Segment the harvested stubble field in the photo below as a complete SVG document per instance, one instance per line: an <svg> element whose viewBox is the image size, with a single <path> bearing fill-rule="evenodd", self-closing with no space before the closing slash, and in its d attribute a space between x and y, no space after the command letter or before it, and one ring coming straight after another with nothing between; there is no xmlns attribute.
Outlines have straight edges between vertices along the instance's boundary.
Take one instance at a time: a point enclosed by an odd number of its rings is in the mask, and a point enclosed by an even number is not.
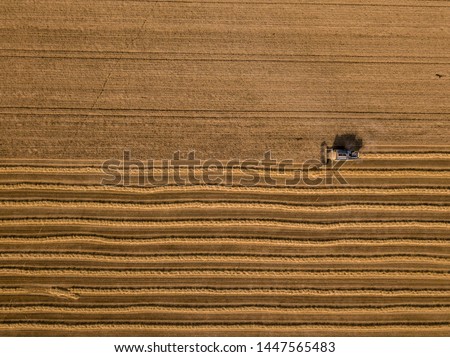
<svg viewBox="0 0 450 357"><path fill-rule="evenodd" d="M450 336L450 6L447 1L405 0L357 0L225 1L1 0L0 13L0 336L68 336L152 335L245 336L328 336ZM349 184L289 187L264 185L253 186L175 185L160 187L102 186L102 161L121 158L125 148L137 159L170 159L173 152L195 150L199 159L259 159L267 149L278 159L319 159L321 142L332 143L336 134L355 133L363 139L362 160L344 166L340 171Z"/></svg>

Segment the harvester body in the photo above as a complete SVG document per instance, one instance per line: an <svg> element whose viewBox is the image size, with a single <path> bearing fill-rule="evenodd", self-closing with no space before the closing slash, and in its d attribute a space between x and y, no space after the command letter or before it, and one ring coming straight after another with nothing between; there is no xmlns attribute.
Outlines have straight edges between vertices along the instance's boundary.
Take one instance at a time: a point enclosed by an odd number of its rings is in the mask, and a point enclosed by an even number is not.
<svg viewBox="0 0 450 357"><path fill-rule="evenodd" d="M360 152L356 151L341 149L328 149L327 152L327 157L328 161L338 161L351 160L355 160L359 159L359 153Z"/></svg>

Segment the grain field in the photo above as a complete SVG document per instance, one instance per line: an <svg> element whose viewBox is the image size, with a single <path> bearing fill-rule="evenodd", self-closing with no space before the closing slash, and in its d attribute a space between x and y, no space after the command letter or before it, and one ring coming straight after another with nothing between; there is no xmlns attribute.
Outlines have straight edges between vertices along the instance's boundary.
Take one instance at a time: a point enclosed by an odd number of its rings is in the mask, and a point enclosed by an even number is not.
<svg viewBox="0 0 450 357"><path fill-rule="evenodd" d="M450 336L450 3L442 0L291 0L287 1L235 0L140 0L0 0L0 336ZM178 151L184 155L194 150L197 159L225 163L238 159L262 159L266 151L279 160L293 160L286 168L272 173L277 183L237 184L179 183L162 163ZM322 165L308 173L316 180L340 174L346 183L333 179L325 184L277 184L305 170L301 165L306 160L319 160L323 141L331 145L336 135L353 133L362 139L361 160L347 163L340 169ZM134 160L157 160L153 171L168 183L139 185L142 174L136 167L130 169L130 184L103 184L105 160L121 160L126 149ZM227 176L245 178L250 172L227 166ZM259 165L251 172L265 174L266 167ZM190 173L202 175L206 169L198 167Z"/></svg>

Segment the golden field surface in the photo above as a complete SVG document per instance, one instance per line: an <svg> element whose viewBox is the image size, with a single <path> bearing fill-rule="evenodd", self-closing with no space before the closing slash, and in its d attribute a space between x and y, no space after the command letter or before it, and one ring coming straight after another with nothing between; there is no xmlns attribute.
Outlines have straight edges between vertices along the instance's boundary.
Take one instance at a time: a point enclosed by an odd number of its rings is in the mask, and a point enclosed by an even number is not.
<svg viewBox="0 0 450 357"><path fill-rule="evenodd" d="M236 0L186 1L116 0L0 0L0 336L450 336L450 3L437 0L291 0L287 1ZM125 149L130 151L133 159L171 159L174 152L193 151L200 160L261 159L269 149L276 160L293 160L293 165L273 175L282 179L297 171L304 160L320 159L322 142L331 145L336 135L353 133L362 139L361 160L345 164L339 171L348 184L297 185L245 184L224 185L200 184L137 185L138 171L133 168L131 185L102 185L104 160L121 159ZM334 173L328 166L313 170L312 176L322 178ZM170 175L168 168L156 167L160 176ZM246 174L230 168L237 178Z"/></svg>

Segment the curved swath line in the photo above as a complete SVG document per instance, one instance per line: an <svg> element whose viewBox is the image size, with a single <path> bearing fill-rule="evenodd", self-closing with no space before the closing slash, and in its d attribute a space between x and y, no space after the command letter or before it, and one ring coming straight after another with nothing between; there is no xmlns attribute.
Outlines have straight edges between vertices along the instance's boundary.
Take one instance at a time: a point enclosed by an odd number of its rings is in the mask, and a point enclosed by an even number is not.
<svg viewBox="0 0 450 357"><path fill-rule="evenodd" d="M68 235L51 235L42 237L28 236L0 236L0 244L5 243L25 243L29 244L47 242L68 243L73 242L86 241L96 243L121 245L125 243L129 245L168 244L196 244L231 243L235 244L239 243L259 245L261 244L278 246L282 245L301 246L307 245L314 246L319 246L353 245L356 243L361 243L375 245L390 245L409 244L414 246L419 245L447 246L450 245L450 238L446 239L438 238L415 238L413 237L403 238L396 237L386 238L308 238L294 239L286 237L273 237L249 236L221 235L217 237L194 236L188 237L172 235L168 236L162 236L151 238L134 238L127 236L108 236L97 234L78 234L76 235L70 234Z"/></svg>
<svg viewBox="0 0 450 357"><path fill-rule="evenodd" d="M44 252L17 251L15 252L0 252L0 260L26 260L30 259L35 260L73 260L115 262L204 262L212 261L217 262L318 262L358 262L362 263L369 262L390 262L394 261L409 262L420 262L424 261L433 262L450 262L450 255L404 254L347 255L343 254L313 255L291 255L281 254L277 255L263 254L220 254L190 253L168 254L123 254L85 253L81 251L67 253L53 252L48 251Z"/></svg>
<svg viewBox="0 0 450 357"><path fill-rule="evenodd" d="M311 287L301 288L248 288L196 287L129 287L125 288L121 287L93 287L73 286L67 289L39 287L5 287L0 287L0 294L6 295L13 294L27 294L42 295L63 293L76 297L80 295L99 296L107 295L108 296L145 295L143 296L154 294L159 295L163 294L168 295L207 295L218 296L254 295L258 296L262 295L273 296L335 296L376 296L380 295L385 296L446 296L450 298L450 289L433 289L427 288L423 289L413 288L359 288L351 289L347 288L335 289Z"/></svg>
<svg viewBox="0 0 450 357"><path fill-rule="evenodd" d="M269 187L233 186L207 185L197 185L185 186L173 185L149 187L127 186L85 185L79 185L48 183L44 183L22 182L24 183L4 184L0 184L0 190L40 190L63 191L103 191L125 193L154 193L199 192L211 191L214 192L235 192L264 193L309 194L363 194L361 193L374 194L435 194L439 195L446 194L450 194L450 188L446 186L442 187L432 186L403 187L369 186L338 186L340 187L330 186L313 188L309 187L281 187L273 186Z"/></svg>
<svg viewBox="0 0 450 357"><path fill-rule="evenodd" d="M327 212L357 210L384 210L395 211L399 210L404 211L436 211L443 212L450 211L450 205L444 204L405 204L385 203L355 204L351 203L325 205L321 204L273 203L264 203L256 201L230 201L224 200L220 201L194 200L178 202L150 203L91 201L39 200L0 200L0 207L35 207L96 208L132 209L145 210L153 210L195 208L220 209L226 208L235 209L268 209L288 211L302 211L309 212L314 211Z"/></svg>
<svg viewBox="0 0 450 357"><path fill-rule="evenodd" d="M317 269L313 270L309 269L274 269L270 270L264 269L207 269L203 270L193 269L147 269L141 268L129 269L80 268L76 267L64 268L53 268L6 266L1 266L0 271L5 276L10 274L13 275L50 276L79 276L128 277L171 276L178 277L185 276L189 277L202 276L220 276L269 277L279 277L281 276L290 277L312 276L310 277L327 276L340 276L385 277L416 276L423 277L428 276L445 277L450 276L450 271L446 270L403 270L399 269L395 270L391 269Z"/></svg>
<svg viewBox="0 0 450 357"><path fill-rule="evenodd" d="M26 330L53 330L57 331L92 330L109 330L163 330L168 331L172 330L189 331L203 330L208 332L216 330L240 330L247 331L252 330L277 331L291 331L295 329L303 330L304 329L330 330L335 327L337 332L347 329L357 331L361 329L368 330L383 330L387 329L402 330L435 330L446 331L450 330L450 322L446 321L426 322L402 322L402 321L370 323L354 323L350 322L328 323L321 322L297 323L256 323L252 322L246 323L225 323L221 322L217 323L206 322L192 323L160 323L156 322L152 323L111 321L105 322L75 322L65 323L58 321L39 321L31 322L24 320L25 321L7 322L0 322L0 329L13 330L25 329Z"/></svg>
<svg viewBox="0 0 450 357"><path fill-rule="evenodd" d="M93 313L121 314L126 313L167 312L201 314L207 313L252 312L283 312L293 313L297 312L310 313L326 313L339 314L343 312L359 313L368 312L375 312L379 313L386 312L407 312L411 313L424 312L450 312L450 305L410 305L406 304L400 305L395 305L339 306L282 306L261 304L245 305L181 305L158 305L153 304L117 305L79 305L75 306L66 304L27 304L13 305L9 304L7 305L0 305L0 312L7 313L74 313L78 314Z"/></svg>
<svg viewBox="0 0 450 357"><path fill-rule="evenodd" d="M35 218L31 217L22 219L0 219L0 225L4 226L19 225L25 226L36 225L69 225L73 224L80 225L91 225L107 227L210 227L228 227L232 226L247 227L263 226L270 227L300 228L318 230L329 230L345 228L397 228L401 227L416 228L429 228L445 229L450 227L450 222L446 221L433 221L401 220L357 221L321 222L310 223L312 222L293 221L276 219L197 219L175 220L123 220L87 218Z"/></svg>

